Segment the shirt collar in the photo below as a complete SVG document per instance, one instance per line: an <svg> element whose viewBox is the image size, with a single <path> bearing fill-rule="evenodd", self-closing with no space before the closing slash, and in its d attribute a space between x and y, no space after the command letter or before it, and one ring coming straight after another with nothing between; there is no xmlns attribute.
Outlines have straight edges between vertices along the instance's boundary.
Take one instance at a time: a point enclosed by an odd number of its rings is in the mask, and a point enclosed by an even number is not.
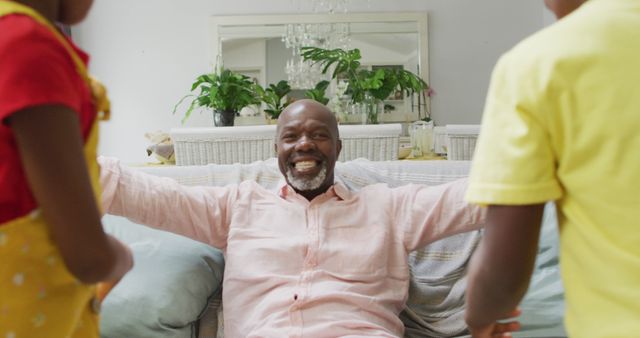
<svg viewBox="0 0 640 338"><path fill-rule="evenodd" d="M340 200L345 200L351 197L351 193L343 184L339 182L335 182L334 185L329 188L325 194L332 196L337 196ZM293 188L290 185L289 186L283 178L278 185L279 186L278 193L281 198L285 199L289 196L292 196L297 194Z"/></svg>
<svg viewBox="0 0 640 338"><path fill-rule="evenodd" d="M349 189L341 183L340 182L336 182L332 187L333 190L336 196L337 196L342 200L346 200L350 198L351 196L351 191L347 190Z"/></svg>

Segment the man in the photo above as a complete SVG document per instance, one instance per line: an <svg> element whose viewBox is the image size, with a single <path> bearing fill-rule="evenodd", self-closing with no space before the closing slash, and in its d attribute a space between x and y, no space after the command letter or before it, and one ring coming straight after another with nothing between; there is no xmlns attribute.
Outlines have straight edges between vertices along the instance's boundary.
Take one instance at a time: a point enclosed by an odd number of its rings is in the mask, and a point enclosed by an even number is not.
<svg viewBox="0 0 640 338"><path fill-rule="evenodd" d="M544 202L556 200L559 212L561 249L560 259L567 304L565 322L570 336L583 338L608 337L637 337L640 333L640 198L640 60L640 2L633 0L547 0L546 4L561 21L526 40L502 57L494 70L467 197L472 202L488 205L487 227L483 241L472 260L467 298L467 320L474 337L489 337L495 320L509 316L526 291L535 257L541 218Z"/></svg>
<svg viewBox="0 0 640 338"><path fill-rule="evenodd" d="M337 337L347 336L402 337L403 325L397 316L404 307L408 291L409 275L407 256L409 252L441 238L480 227L484 223L481 208L467 205L463 200L466 184L464 180L436 187L409 185L393 189L381 184L366 187L355 193L334 182L334 167L341 148L336 119L325 106L310 100L299 100L287 107L278 120L276 142L279 168L285 179L276 192L266 190L252 181L224 187L184 187L169 179L150 176L119 166L116 160L102 159L105 210L109 213L123 215L139 222L181 234L223 249L226 259L223 292L225 337Z"/></svg>

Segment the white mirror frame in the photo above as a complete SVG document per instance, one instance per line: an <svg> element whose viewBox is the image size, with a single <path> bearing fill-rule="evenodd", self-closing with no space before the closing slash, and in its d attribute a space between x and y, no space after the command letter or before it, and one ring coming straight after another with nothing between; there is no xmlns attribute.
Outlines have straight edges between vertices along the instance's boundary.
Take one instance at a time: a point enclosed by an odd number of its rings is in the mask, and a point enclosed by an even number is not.
<svg viewBox="0 0 640 338"><path fill-rule="evenodd" d="M212 58L211 63L214 67L218 65L218 58L221 58L222 39L221 32L225 27L249 26L260 26L311 23L360 23L415 22L418 36L419 68L419 75L425 82L429 83L429 47L428 20L426 10L416 12L394 12L360 13L312 14L253 15L219 16L212 16L209 21L211 34L210 49ZM391 117L386 122L411 122L417 119L418 115L405 103L408 110ZM262 36L256 34L255 29L249 29L245 32L235 29L232 37L273 37L273 31L265 30ZM427 112L431 104L427 98L426 106Z"/></svg>
<svg viewBox="0 0 640 338"><path fill-rule="evenodd" d="M265 15L221 16L214 16L210 17L211 49L212 65L218 66L217 60L221 57L221 28L228 26L242 26L275 25L310 23L365 23L369 22L374 23L397 22L415 22L417 26L419 59L419 76L429 84L429 61L428 38L428 16L426 11L419 12L396 12L374 13L347 13L325 14L299 14ZM249 33L245 37L250 37Z"/></svg>

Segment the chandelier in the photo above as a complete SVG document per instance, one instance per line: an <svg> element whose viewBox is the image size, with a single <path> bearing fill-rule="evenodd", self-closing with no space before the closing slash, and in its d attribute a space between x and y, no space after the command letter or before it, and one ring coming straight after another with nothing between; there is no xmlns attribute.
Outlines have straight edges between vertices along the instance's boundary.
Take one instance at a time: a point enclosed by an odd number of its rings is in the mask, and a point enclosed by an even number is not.
<svg viewBox="0 0 640 338"><path fill-rule="evenodd" d="M300 54L301 47L317 47L325 49L331 49L338 48L347 49L350 44L350 28L348 23L336 23L306 24L287 24L282 39L286 47L292 50L292 58L287 61L285 68L289 84L294 88L301 89L306 89L313 88L318 82L328 79L328 76L323 75L319 65L314 65L309 61L304 61ZM314 0L312 3L314 12L328 12L330 15L338 12L346 13L348 0Z"/></svg>
<svg viewBox="0 0 640 338"><path fill-rule="evenodd" d="M311 61L304 61L300 53L300 49L307 46L328 49L340 48L347 49L350 44L349 23L329 23L327 24L287 24L282 39L286 47L292 50L292 58L288 60L285 69L290 85L295 88L305 89L312 88L319 82L327 78L321 72L321 68L318 64L314 65Z"/></svg>

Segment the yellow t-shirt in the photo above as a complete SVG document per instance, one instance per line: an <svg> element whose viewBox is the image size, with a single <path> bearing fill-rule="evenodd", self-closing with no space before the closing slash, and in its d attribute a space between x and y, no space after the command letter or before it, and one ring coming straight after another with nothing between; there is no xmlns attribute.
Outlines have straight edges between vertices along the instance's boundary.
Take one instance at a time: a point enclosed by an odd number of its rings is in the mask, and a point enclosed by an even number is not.
<svg viewBox="0 0 640 338"><path fill-rule="evenodd" d="M471 175L467 199L471 202L483 204L524 205L557 200L559 212L561 247L560 257L562 274L566 290L566 324L570 336L579 338L604 337L640 337L640 0L590 0L575 12L557 23L525 40L501 58L493 73Z"/></svg>

